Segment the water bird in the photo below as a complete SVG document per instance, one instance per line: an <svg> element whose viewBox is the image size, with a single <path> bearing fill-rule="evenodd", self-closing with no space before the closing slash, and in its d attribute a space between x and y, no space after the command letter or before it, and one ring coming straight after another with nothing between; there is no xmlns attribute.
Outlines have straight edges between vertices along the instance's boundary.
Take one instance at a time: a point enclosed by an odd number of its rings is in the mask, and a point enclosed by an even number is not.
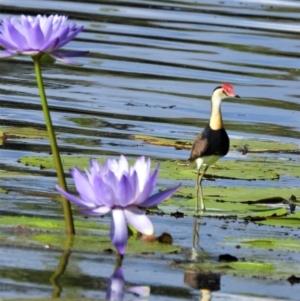
<svg viewBox="0 0 300 301"><path fill-rule="evenodd" d="M223 99L231 97L240 98L239 96L234 93L233 88L230 84L224 83L222 85L215 88L212 94L211 101L211 114L209 122L203 131L203 132L197 135L194 141L188 163L194 162L195 161L197 165L197 181L196 185L197 191L197 197L195 210L197 215L199 212L199 193L200 191L201 209L201 214L203 214L206 209L204 204L202 188L201 182L209 166L213 164L228 153L230 144L229 138L224 127L221 110L221 104ZM201 174L200 170L203 165L204 169Z"/></svg>

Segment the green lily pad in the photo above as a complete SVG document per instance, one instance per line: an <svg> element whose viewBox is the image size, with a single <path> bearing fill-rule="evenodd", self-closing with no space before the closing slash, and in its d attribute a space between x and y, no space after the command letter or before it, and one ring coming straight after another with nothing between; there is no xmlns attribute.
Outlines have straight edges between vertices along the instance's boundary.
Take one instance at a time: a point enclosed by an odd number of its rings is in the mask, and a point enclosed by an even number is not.
<svg viewBox="0 0 300 301"><path fill-rule="evenodd" d="M106 233L97 235L97 232L92 235L75 235L73 239L72 250L78 251L89 252L94 252L96 253L111 249L114 250L114 247L111 243L108 230ZM157 242L146 242L136 237L133 236L129 238L126 250L126 253L166 253L181 252L181 248L169 244L165 244ZM46 244L53 248L62 248L65 239L65 235L41 234L37 234L26 238L27 243L38 243L42 246Z"/></svg>
<svg viewBox="0 0 300 301"><path fill-rule="evenodd" d="M7 137L6 136L3 132L3 131L0 130L0 145L1 147L4 143Z"/></svg>
<svg viewBox="0 0 300 301"><path fill-rule="evenodd" d="M275 172L269 169L268 165L261 162L256 162L242 161L234 161L218 162L217 167L213 166L208 170L206 177L215 177L236 179L253 180L261 179L266 180L271 180L278 179L278 174ZM197 173L195 165L187 166L178 165L179 161L164 161L160 163L160 170L159 177L161 178L177 180L196 179ZM54 165L53 158L49 156L45 157L22 157L19 162L29 166L42 167L45 169L54 169ZM61 156L62 162L65 169L72 168L76 166L82 169L89 166L89 158L85 157L65 156ZM100 162L104 162L105 158L97 158ZM154 168L157 164L157 162L153 161L152 164Z"/></svg>
<svg viewBox="0 0 300 301"><path fill-rule="evenodd" d="M227 263L228 266L236 270L243 271L244 273L247 272L255 272L253 271L259 272L263 271L264 272L269 271L267 272L274 271L275 267L270 264L255 262L249 262L245 261L243 262L233 262Z"/></svg>
<svg viewBox="0 0 300 301"><path fill-rule="evenodd" d="M273 188L255 189L251 189L243 187L205 187L204 183L203 188L206 207L208 208L207 215L220 216L226 216L231 215L242 218L250 217L253 218L262 218L274 216L282 216L287 214L286 208L270 208L270 201L265 204L261 204L261 199L273 197L271 199L281 198L281 200L289 198L292 194L297 196L299 191L296 189L279 189ZM263 162L235 161L219 162L217 167L211 167L207 177L214 176L228 178L230 177L238 179L264 179L273 180L278 178L278 174L271 170L268 165ZM182 211L186 214L193 215L196 201L196 191L194 187L181 187L173 197L159 206L166 212ZM175 180L189 180L196 179L197 175L195 168L188 166L179 166L177 161L162 161L160 165L160 169L159 178ZM34 166L43 166L43 168L54 168L53 158L48 156L46 157L27 157L21 158L20 162ZM84 157L66 156L62 156L62 161L65 169L76 166L82 169L89 166L89 158ZM106 158L102 157L97 159L103 163ZM153 161L153 168L158 163ZM254 202L259 200L258 204L250 204ZM274 203L279 204L278 200Z"/></svg>
<svg viewBox="0 0 300 301"><path fill-rule="evenodd" d="M48 139L48 135L47 131L34 128L30 127L0 127L0 132L2 132L2 136L0 137L6 136L6 138L15 139L21 138L32 139Z"/></svg>
<svg viewBox="0 0 300 301"><path fill-rule="evenodd" d="M52 156L47 156L45 157L23 157L17 162L27 165L41 168L46 169L54 169L54 161ZM72 168L76 166L81 169L88 168L89 164L90 157L61 156L62 163L65 170ZM100 162L104 162L105 158L97 158Z"/></svg>
<svg viewBox="0 0 300 301"><path fill-rule="evenodd" d="M0 242L3 244L10 244L24 246L32 246L32 244L42 247L46 245L55 249L63 249L65 244L66 237L64 231L64 221L55 219L23 216L19 217L5 216L0 218L0 230L4 231L10 226L14 227L16 235L0 235ZM104 251L108 249L114 249L109 236L109 224L98 224L94 222L82 221L75 220L74 222L77 233L75 236L71 237L72 241L72 250L88 252L97 252ZM128 245L126 251L128 253L166 253L181 252L181 248L168 244L160 243L156 241L152 242L143 241L136 236L132 235L128 241ZM19 231L21 233L26 232L26 236L22 235L17 235Z"/></svg>
<svg viewBox="0 0 300 301"><path fill-rule="evenodd" d="M260 204L279 204L283 199L288 200L292 194L293 195L300 198L300 191L299 189L267 187L263 188L249 188L241 186L231 187L217 187L207 186L206 187L204 183L202 188L205 201L212 201L237 203ZM196 191L195 187L186 187L180 187L180 188L174 195L174 196L188 200L190 199L192 203L196 201Z"/></svg>
<svg viewBox="0 0 300 301"><path fill-rule="evenodd" d="M183 264L179 267L186 269L191 269L200 273L206 273L210 274L213 270L213 273L228 274L237 276L250 277L256 277L275 276L276 277L280 275L275 275L276 271L275 266L270 263L266 263L253 261L241 261L224 263L222 262L209 262L205 261L203 262L194 264Z"/></svg>
<svg viewBox="0 0 300 301"><path fill-rule="evenodd" d="M270 171L276 172L280 175L284 175L291 176L296 178L300 178L300 160L283 160L279 158L280 159L274 160L276 159L271 160L268 158L262 157L261 159L260 157L260 162L266 166L267 166Z"/></svg>
<svg viewBox="0 0 300 301"><path fill-rule="evenodd" d="M262 224L276 226L287 227L300 228L300 212L296 212L295 214L292 214L288 216L284 217L277 218L273 217L268 218L265 220L261 221L257 221L257 223Z"/></svg>
<svg viewBox="0 0 300 301"><path fill-rule="evenodd" d="M0 193L5 194L7 194L8 193L6 189L0 187Z"/></svg>
<svg viewBox="0 0 300 301"><path fill-rule="evenodd" d="M213 187L209 186L203 188L205 203L207 211L206 211L205 215L212 216L233 216L241 218L263 218L275 216L278 217L287 215L287 209L281 206L282 200L299 191L296 189L265 188L253 189L242 187ZM158 206L165 212L173 212L177 210L188 215L194 215L196 200L196 189L193 187L180 187L180 189L170 198ZM276 200L273 203L269 202L263 202L263 197L269 197L270 195L277 196L269 199L272 200Z"/></svg>
<svg viewBox="0 0 300 301"><path fill-rule="evenodd" d="M206 209L205 216L228 216L242 218L264 218L272 216L286 216L287 212L286 208L281 207L277 208L269 208L266 206L259 206L251 205L240 203L230 203L210 201L205 200ZM195 215L194 209L195 210L196 199L194 198L187 200L170 198L163 203L158 206L165 212L173 212L177 210L183 212L187 215Z"/></svg>
<svg viewBox="0 0 300 301"><path fill-rule="evenodd" d="M230 242L234 242L234 244L238 243L244 247L259 248L265 249L269 249L287 251L294 251L299 252L300 250L300 244L299 240L294 239L290 238L285 239L281 238L273 237L267 237L269 238L265 238L245 239L228 238L226 239Z"/></svg>
<svg viewBox="0 0 300 301"><path fill-rule="evenodd" d="M135 140L141 140L146 143L149 144L160 146L167 146L174 147L177 149L191 149L193 142L194 141L188 140L182 140L167 138L157 137L141 135L132 135L131 138Z"/></svg>
<svg viewBox="0 0 300 301"><path fill-rule="evenodd" d="M256 180L274 180L280 178L277 172L270 169L268 165L263 162L256 162L237 160L235 161L220 161L215 165L211 166L206 173L205 177L208 178L213 177L231 179ZM177 180L196 180L197 176L196 164L192 164L189 166L179 165L183 162L175 161L165 161L161 163L161 167L159 176L162 178L165 178Z"/></svg>
<svg viewBox="0 0 300 301"><path fill-rule="evenodd" d="M239 150L243 149L246 144L247 148L247 152L253 153L270 152L277 152L294 150L300 148L296 144L290 143L283 143L272 140L245 139L235 139L231 138L230 147L231 150ZM151 136L141 135L132 135L131 138L135 140L141 140L146 143L159 146L167 146L174 147L177 149L191 149L193 142L192 140L184 140L186 139L181 140L168 138Z"/></svg>
<svg viewBox="0 0 300 301"><path fill-rule="evenodd" d="M203 188L205 203L207 210L205 215L214 216L235 216L241 218L264 218L273 216L283 216L287 215L287 211L285 207L278 207L278 199L283 200L281 197L275 198L276 202L271 204L275 206L270 207L270 203L268 202L263 203L262 198L272 196L290 196L293 190L287 188L283 189L269 188L259 188L253 189L242 187L219 187L217 188L209 186ZM196 191L195 187L181 187L172 197L158 206L165 212L174 211L184 211L185 214L192 215L194 214L196 199Z"/></svg>
<svg viewBox="0 0 300 301"><path fill-rule="evenodd" d="M33 229L42 230L40 229L52 231L57 230L61 230L65 228L64 221L62 220L47 218L43 218L23 216L4 216L0 218L0 226L19 226L28 228ZM74 222L77 230L87 230L91 229L100 230L107 230L109 229L108 225L100 225L94 222L82 221L75 220Z"/></svg>

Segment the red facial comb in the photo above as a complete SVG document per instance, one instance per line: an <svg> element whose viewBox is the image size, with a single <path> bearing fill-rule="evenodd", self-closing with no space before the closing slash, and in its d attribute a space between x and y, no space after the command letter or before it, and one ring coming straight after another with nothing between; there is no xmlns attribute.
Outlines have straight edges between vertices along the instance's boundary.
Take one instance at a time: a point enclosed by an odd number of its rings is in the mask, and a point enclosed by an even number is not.
<svg viewBox="0 0 300 301"><path fill-rule="evenodd" d="M230 95L235 93L233 93L233 89L232 85L231 85L227 83L224 83L220 86Z"/></svg>

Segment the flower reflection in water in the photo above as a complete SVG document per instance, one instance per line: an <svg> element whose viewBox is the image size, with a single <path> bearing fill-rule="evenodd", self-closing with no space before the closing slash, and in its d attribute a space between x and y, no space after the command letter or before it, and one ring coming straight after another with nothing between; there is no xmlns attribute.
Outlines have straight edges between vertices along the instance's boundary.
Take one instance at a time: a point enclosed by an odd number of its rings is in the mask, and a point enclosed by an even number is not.
<svg viewBox="0 0 300 301"><path fill-rule="evenodd" d="M135 300L142 300L139 298L148 297L150 294L150 287L148 286L134 286L126 288L125 287L125 281L122 267L120 267L116 269L112 275L108 280L108 285L106 297L106 300L115 301L121 301L123 300L125 295L125 291L129 292L135 295L137 299Z"/></svg>

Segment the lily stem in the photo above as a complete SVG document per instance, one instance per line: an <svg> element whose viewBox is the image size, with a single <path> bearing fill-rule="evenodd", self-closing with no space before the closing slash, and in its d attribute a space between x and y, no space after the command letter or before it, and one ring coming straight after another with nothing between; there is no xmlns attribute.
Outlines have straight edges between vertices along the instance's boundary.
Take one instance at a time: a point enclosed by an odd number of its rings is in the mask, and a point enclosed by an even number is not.
<svg viewBox="0 0 300 301"><path fill-rule="evenodd" d="M117 250L116 259L114 270L115 271L122 266L123 258L124 260L124 255L119 253Z"/></svg>
<svg viewBox="0 0 300 301"><path fill-rule="evenodd" d="M52 152L55 166L57 174L59 185L63 190L67 191L67 187L63 169L61 160L53 127L49 109L45 92L40 63L41 55L36 56L32 57L33 59L36 77L40 96L43 111L50 142ZM66 198L62 196L62 202L63 212L65 220L66 230L67 234L75 234L75 230L71 208L70 203Z"/></svg>

